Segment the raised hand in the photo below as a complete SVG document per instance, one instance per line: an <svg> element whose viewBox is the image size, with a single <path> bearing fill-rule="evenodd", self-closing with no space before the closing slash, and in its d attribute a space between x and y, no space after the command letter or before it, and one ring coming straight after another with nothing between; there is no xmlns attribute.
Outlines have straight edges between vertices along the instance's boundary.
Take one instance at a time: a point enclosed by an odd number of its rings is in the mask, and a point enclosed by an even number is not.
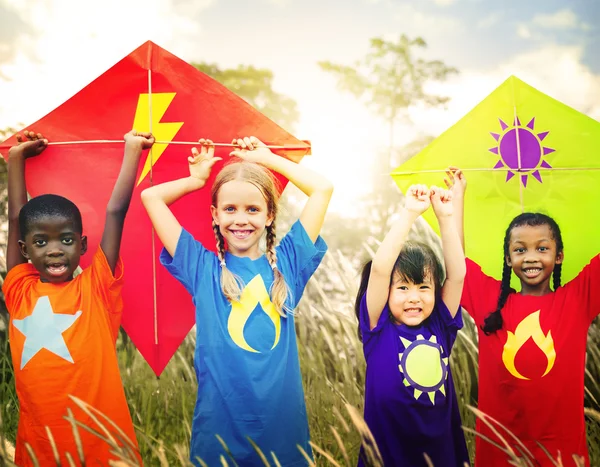
<svg viewBox="0 0 600 467"><path fill-rule="evenodd" d="M37 133L30 131L24 131L23 135L19 134L16 135L17 145L10 148L9 153L9 157L21 156L24 158L34 157L42 153L46 149L48 142L41 133Z"/></svg>
<svg viewBox="0 0 600 467"><path fill-rule="evenodd" d="M446 171L446 178L444 178L444 182L448 188L448 189L452 191L453 196L455 199L464 197L467 185L467 181L465 176L461 169L455 166L450 166Z"/></svg>
<svg viewBox="0 0 600 467"><path fill-rule="evenodd" d="M411 185L407 191L405 198L405 208L409 211L411 211L419 215L426 211L431 205L430 192L426 185Z"/></svg>
<svg viewBox="0 0 600 467"><path fill-rule="evenodd" d="M151 148L155 141L154 137L151 133L137 132L136 130L132 130L124 135L124 138L126 145L139 145L143 150Z"/></svg>
<svg viewBox="0 0 600 467"><path fill-rule="evenodd" d="M192 156L188 157L190 176L203 181L206 181L210 175L212 168L216 162L222 160L222 158L214 156L215 147L212 141L208 139L200 139L199 142L201 146L199 153L196 147L192 147Z"/></svg>
<svg viewBox="0 0 600 467"><path fill-rule="evenodd" d="M231 152L229 156L236 156L247 161L265 164L273 154L259 139L253 136L251 136L232 140L232 144L240 148Z"/></svg>
<svg viewBox="0 0 600 467"><path fill-rule="evenodd" d="M435 214L437 218L451 216L453 213L452 193L450 190L446 190L435 186L430 187L430 197L432 206Z"/></svg>

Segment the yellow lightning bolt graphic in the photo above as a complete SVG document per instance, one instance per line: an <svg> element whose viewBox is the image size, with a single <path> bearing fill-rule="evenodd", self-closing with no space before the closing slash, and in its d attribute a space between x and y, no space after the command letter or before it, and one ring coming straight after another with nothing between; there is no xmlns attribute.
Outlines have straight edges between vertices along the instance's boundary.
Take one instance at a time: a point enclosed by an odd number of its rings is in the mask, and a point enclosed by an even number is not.
<svg viewBox="0 0 600 467"><path fill-rule="evenodd" d="M143 132L148 132L152 129L153 135L157 141L171 141L177 133L183 124L183 122L177 122L161 123L160 121L177 93L154 93L151 95L152 123L151 129L149 119L150 112L149 101L149 94L144 93L139 96L133 127L136 131ZM155 144L148 155L143 169L137 184L138 186L149 172L151 168L158 160L169 144Z"/></svg>

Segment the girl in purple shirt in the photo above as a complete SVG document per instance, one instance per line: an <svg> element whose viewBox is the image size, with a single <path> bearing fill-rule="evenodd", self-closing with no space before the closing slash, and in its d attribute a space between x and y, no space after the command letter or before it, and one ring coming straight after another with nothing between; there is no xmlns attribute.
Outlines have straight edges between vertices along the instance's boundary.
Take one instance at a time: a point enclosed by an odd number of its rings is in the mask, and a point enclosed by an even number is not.
<svg viewBox="0 0 600 467"><path fill-rule="evenodd" d="M437 187L414 185L408 189L404 208L381 244L373 260L364 267L355 307L366 361L365 418L377 447L364 440L358 465L371 465L378 460L386 466L418 467L427 465L426 456L437 466L461 466L470 464L449 365L450 352L458 331L463 325L460 309L460 301L466 269L464 255L452 215L453 211L450 192ZM442 266L433 251L427 245L406 243L414 221L431 206L434 210L440 228L446 276L442 286Z"/></svg>

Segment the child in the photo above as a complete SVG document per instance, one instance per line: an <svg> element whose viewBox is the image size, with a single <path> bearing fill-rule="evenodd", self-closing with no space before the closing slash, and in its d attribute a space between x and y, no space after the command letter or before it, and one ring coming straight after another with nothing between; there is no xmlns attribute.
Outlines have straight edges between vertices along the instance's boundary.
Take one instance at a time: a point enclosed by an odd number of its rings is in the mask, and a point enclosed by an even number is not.
<svg viewBox="0 0 600 467"><path fill-rule="evenodd" d="M249 440L256 444L269 459L274 454L282 466L307 465L297 445L310 454L308 425L300 373L293 314L307 282L322 260L327 247L319 235L333 188L328 181L305 167L273 154L255 137L234 140L239 148L230 154L243 160L225 166L218 174L212 187L212 216L218 251L217 255L209 251L184 229L167 206L186 194L204 187L214 164L222 158L214 157L214 146L210 140L200 140L201 153L194 148L189 160L190 176L144 190L141 199L164 246L160 260L192 295L196 308L196 336L195 368L198 381L198 393L192 426L191 459L197 464L199 458L209 465L220 465L220 457L230 458L217 436L223 440L239 466L264 465ZM275 225L277 213L277 191L268 168L285 176L309 197L299 219L275 249ZM259 242L266 232L266 254L260 251Z"/></svg>
<svg viewBox="0 0 600 467"><path fill-rule="evenodd" d="M412 185L406 195L405 207L380 246L373 260L364 267L355 308L363 341L366 363L365 418L380 452L384 466L426 466L425 453L436 466L462 466L469 461L449 364L449 356L458 331L463 325L459 304L465 271L464 255L452 216L452 205L450 193L434 186L429 191L424 185ZM432 204L440 226L444 260L446 267L446 278L442 286L442 266L432 250L425 245L405 243L414 222ZM358 465L370 465L363 451Z"/></svg>
<svg viewBox="0 0 600 467"><path fill-rule="evenodd" d="M15 464L22 466L33 464L26 446L30 446L40 465L56 465L52 444L55 443L62 465L69 465L67 453L74 459L80 459L71 424L64 418L71 409L76 420L102 433L97 424L72 402L69 396L75 396L109 417L129 439L129 444L137 453L137 444L120 377L115 346L122 310L120 294L123 268L119 256L123 224L130 201L141 151L151 147L155 139L149 134L141 134L131 131L125 135L125 151L122 168L107 206L105 226L100 246L95 254L91 265L73 279L73 274L87 248L87 240L83 233L80 210L70 201L57 195L42 195L27 201L25 178L25 160L43 152L48 142L39 134L25 131L26 143L18 136L19 144L9 150L8 171L9 235L7 251L7 274L3 287L10 318L9 334L20 412L16 444ZM116 457L109 452L110 446L97 436L79 427L78 431L87 465L106 465ZM114 436L116 431L99 417Z"/></svg>
<svg viewBox="0 0 600 467"><path fill-rule="evenodd" d="M560 454L565 466L574 466L573 454L584 457L589 465L583 407L585 359L588 327L600 310L600 256L594 257L578 276L564 286L560 285L561 267L564 257L561 233L555 221L547 215L536 213L524 213L511 220L504 238L502 282L487 276L475 262L467 259L467 274L461 303L474 319L479 329L479 409L502 424L526 446L540 466L554 465L544 450L556 460ZM490 467L508 465L508 457L498 448L477 436L476 447L476 465ZM463 205L466 182L464 174L456 168L450 168L446 182L452 189L456 201L457 223L462 238ZM476 431L500 445L505 444L479 419ZM515 273L522 285L518 294L510 288L511 270ZM512 438L502 431L517 455L522 455Z"/></svg>

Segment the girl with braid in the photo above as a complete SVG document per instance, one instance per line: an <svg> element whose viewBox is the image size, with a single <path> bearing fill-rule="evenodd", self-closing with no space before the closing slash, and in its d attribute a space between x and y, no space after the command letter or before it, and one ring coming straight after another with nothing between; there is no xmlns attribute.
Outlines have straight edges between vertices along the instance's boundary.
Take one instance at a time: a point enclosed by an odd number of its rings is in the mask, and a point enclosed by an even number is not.
<svg viewBox="0 0 600 467"><path fill-rule="evenodd" d="M503 425L519 439L529 451L535 466L556 466L550 458L557 459L560 455L564 466L576 466L574 456L579 456L589 465L584 416L584 379L587 335L590 324L600 311L600 255L595 256L576 278L561 287L561 269L564 257L563 244L559 226L550 216L538 213L524 213L512 219L505 233L502 258L503 273L501 282L486 275L478 264L467 258L467 270L461 303L473 318L479 329L479 409ZM504 445L496 433L478 419L475 462L477 466L493 467L509 465L509 457L491 442ZM455 204L455 217L464 244L463 223L465 176L459 169L452 167L448 171L447 186L452 188ZM510 287L512 271L520 281L521 289L518 293ZM524 453L510 436L500 430L515 452Z"/></svg>
<svg viewBox="0 0 600 467"><path fill-rule="evenodd" d="M253 443L268 457L276 456L279 466L296 466L308 464L298 446L310 455L308 423L301 379L294 323L294 311L310 278L322 260L327 247L319 235L333 189L329 181L305 167L275 155L255 137L234 140L237 149L229 154L240 159L226 165L217 175L212 188L212 214L218 254L208 250L182 227L168 206L186 194L204 187L214 164L222 158L214 156L214 144L209 140L200 139L201 150L193 149L189 161L190 176L145 189L141 196L156 231L164 246L159 260L191 294L196 308L196 348L194 362L198 384L198 393L193 417L190 456L194 465L221 465L221 459L235 459L236 466L264 465ZM308 199L299 219L276 248L275 229L278 195L270 169L280 173L307 195ZM261 253L259 242L266 235L266 254Z"/></svg>

